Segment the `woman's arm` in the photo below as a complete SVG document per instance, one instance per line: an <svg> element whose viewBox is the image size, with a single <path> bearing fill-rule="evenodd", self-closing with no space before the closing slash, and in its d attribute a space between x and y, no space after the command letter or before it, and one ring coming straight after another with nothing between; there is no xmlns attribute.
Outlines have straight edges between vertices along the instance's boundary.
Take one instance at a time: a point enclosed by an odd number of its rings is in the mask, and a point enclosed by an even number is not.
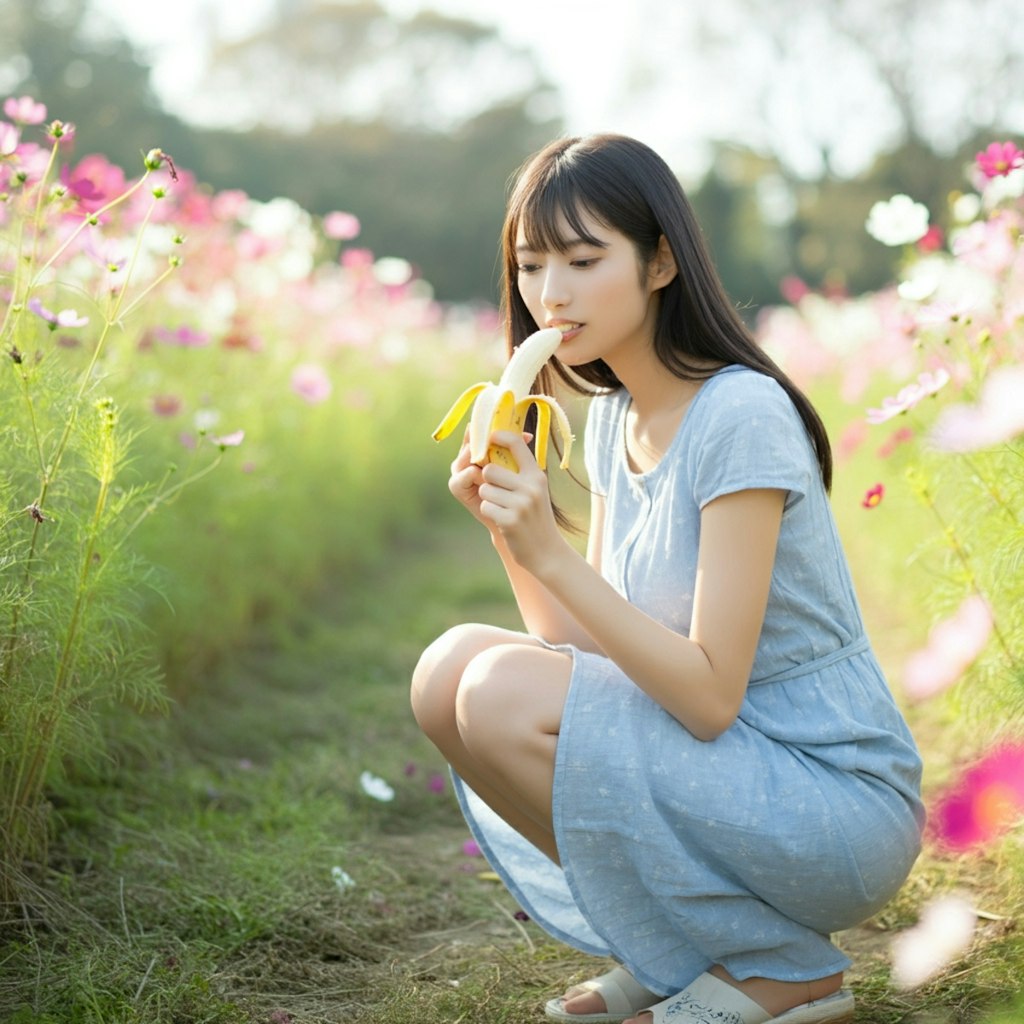
<svg viewBox="0 0 1024 1024"><path fill-rule="evenodd" d="M547 499L546 479L529 457L528 449L515 434L500 434L501 443L508 445L521 469L518 475L493 464L484 470L480 510L500 531L511 558L546 588L624 673L701 740L712 740L732 725L743 701L763 622L786 492L774 489L740 491L711 501L702 512L694 605L689 638L674 632L629 603L556 532Z"/></svg>
<svg viewBox="0 0 1024 1024"><path fill-rule="evenodd" d="M552 591L518 563L511 553L501 531L491 525L492 541L503 563L525 626L530 633L552 643L569 643L583 650L600 651L594 639L579 623ZM604 514L604 499L598 495L592 495L586 563L596 573L600 574L600 556Z"/></svg>
<svg viewBox="0 0 1024 1024"><path fill-rule="evenodd" d="M598 650L592 638L542 583L519 564L510 552L504 537L493 521L481 513L480 487L483 481L483 469L469 460L468 432L458 456L452 463L449 484L450 493L477 519L487 528L508 576L524 625L530 633L551 643L570 643L587 650ZM588 549L588 559L598 572L600 568L601 535L603 528L603 500L595 496L592 502ZM534 461L533 466L537 473L541 472Z"/></svg>

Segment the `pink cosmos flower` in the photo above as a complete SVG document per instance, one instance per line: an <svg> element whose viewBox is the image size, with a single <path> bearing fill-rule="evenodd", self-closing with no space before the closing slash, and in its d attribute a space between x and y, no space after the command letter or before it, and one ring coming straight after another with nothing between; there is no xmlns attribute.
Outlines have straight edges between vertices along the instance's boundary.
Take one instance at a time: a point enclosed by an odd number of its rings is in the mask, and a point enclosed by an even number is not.
<svg viewBox="0 0 1024 1024"><path fill-rule="evenodd" d="M318 404L328 399L332 393L333 387L331 380L323 369L315 364L302 364L293 371L291 378L291 388L293 392L310 404Z"/></svg>
<svg viewBox="0 0 1024 1024"><path fill-rule="evenodd" d="M900 445L910 442L915 436L914 431L907 427L901 427L894 432L877 450L878 456L882 458L889 458Z"/></svg>
<svg viewBox="0 0 1024 1024"><path fill-rule="evenodd" d="M860 447L866 438L868 430L867 426L862 417L852 421L844 428L837 441L836 450L838 457L843 460L850 458Z"/></svg>
<svg viewBox="0 0 1024 1024"><path fill-rule="evenodd" d="M61 180L71 194L77 198L80 209L89 212L95 212L108 202L126 190L126 178L123 169L110 162L105 156L98 154L85 156L74 168L64 167L61 172Z"/></svg>
<svg viewBox="0 0 1024 1024"><path fill-rule="evenodd" d="M372 268L375 258L371 250L363 248L350 248L345 250L341 253L340 262L342 266L348 269L356 270Z"/></svg>
<svg viewBox="0 0 1024 1024"><path fill-rule="evenodd" d="M795 305L803 298L811 292L810 288L802 279L795 275L787 275L781 280L779 285L780 293L786 302Z"/></svg>
<svg viewBox="0 0 1024 1024"><path fill-rule="evenodd" d="M483 856L482 850L477 842L472 839L468 839L462 845L462 850L463 854L469 857L479 857Z"/></svg>
<svg viewBox="0 0 1024 1024"><path fill-rule="evenodd" d="M240 446L244 440L245 435L245 431L240 429L226 435L214 436L210 436L210 441L221 448L234 447Z"/></svg>
<svg viewBox="0 0 1024 1024"><path fill-rule="evenodd" d="M329 238L340 240L351 240L359 235L361 228L360 220L353 214L341 211L333 211L324 216L323 227L325 235Z"/></svg>
<svg viewBox="0 0 1024 1024"><path fill-rule="evenodd" d="M881 502L884 495L884 484L878 483L867 491L861 503L862 507L870 509L878 506Z"/></svg>
<svg viewBox="0 0 1024 1024"><path fill-rule="evenodd" d="M178 396L170 395L158 395L153 397L152 402L152 410L157 416L166 417L171 417L176 415L181 411L182 405L182 401Z"/></svg>
<svg viewBox="0 0 1024 1024"><path fill-rule="evenodd" d="M892 977L897 988L904 989L915 988L936 975L969 947L975 930L977 915L968 902L960 896L947 896L932 900L922 911L917 925L899 934L892 943Z"/></svg>
<svg viewBox="0 0 1024 1024"><path fill-rule="evenodd" d="M29 299L28 306L29 310L49 324L51 331L59 328L71 328L85 326L89 321L89 317L79 315L76 309L65 309L55 313L44 306L38 298Z"/></svg>
<svg viewBox="0 0 1024 1024"><path fill-rule="evenodd" d="M976 154L976 164L986 178L990 179L1001 176L1005 176L1015 169L1024 166L1024 153L1013 142L992 142L986 149Z"/></svg>
<svg viewBox="0 0 1024 1024"><path fill-rule="evenodd" d="M72 123L55 120L45 127L47 136L62 144L69 143L73 140L76 132L76 126Z"/></svg>
<svg viewBox="0 0 1024 1024"><path fill-rule="evenodd" d="M9 97L4 101L3 110L5 115L12 120L27 125L41 124L45 119L47 114L47 109L45 105L37 102L30 96L23 96L19 98Z"/></svg>
<svg viewBox="0 0 1024 1024"><path fill-rule="evenodd" d="M0 158L9 157L15 153L19 145L20 139L20 133L18 128L14 125L6 122L0 121Z"/></svg>
<svg viewBox="0 0 1024 1024"><path fill-rule="evenodd" d="M211 212L218 221L233 222L243 213L249 202L249 196L243 190L224 190L214 195L211 206Z"/></svg>
<svg viewBox="0 0 1024 1024"><path fill-rule="evenodd" d="M942 844L957 850L967 850L995 840L1024 819L1024 744L1019 741L998 746L961 774L958 781L937 800L930 813L931 830Z"/></svg>
<svg viewBox="0 0 1024 1024"><path fill-rule="evenodd" d="M959 404L943 410L933 427L928 439L940 450L950 452L968 452L1009 441L1024 432L1024 366L1003 366L993 372L984 380L977 405Z"/></svg>
<svg viewBox="0 0 1024 1024"><path fill-rule="evenodd" d="M184 324L175 329L171 329L160 327L155 329L153 333L156 338L164 343L186 348L197 348L207 346L210 342L210 338L207 333L193 329Z"/></svg>
<svg viewBox="0 0 1024 1024"><path fill-rule="evenodd" d="M994 624L992 613L988 604L980 595L972 595L964 600L952 616L940 622L931 630L925 647L911 655L906 661L903 671L903 686L906 693L912 700L923 700L941 693L957 682L986 646Z"/></svg>
<svg viewBox="0 0 1024 1024"><path fill-rule="evenodd" d="M951 250L961 263L994 277L1000 274L1014 262L1018 251L1017 236L1020 230L1013 218L1004 212L996 214L987 220L976 221L957 234Z"/></svg>
<svg viewBox="0 0 1024 1024"><path fill-rule="evenodd" d="M444 774L435 772L431 774L427 782L427 788L432 792L436 794L444 794L446 787L446 778Z"/></svg>
<svg viewBox="0 0 1024 1024"><path fill-rule="evenodd" d="M933 373L924 372L919 375L916 383L905 386L893 397L887 397L882 400L881 407L868 409L866 419L869 424L879 424L906 412L915 406L924 398L934 394L949 382L951 375L944 369L940 368Z"/></svg>

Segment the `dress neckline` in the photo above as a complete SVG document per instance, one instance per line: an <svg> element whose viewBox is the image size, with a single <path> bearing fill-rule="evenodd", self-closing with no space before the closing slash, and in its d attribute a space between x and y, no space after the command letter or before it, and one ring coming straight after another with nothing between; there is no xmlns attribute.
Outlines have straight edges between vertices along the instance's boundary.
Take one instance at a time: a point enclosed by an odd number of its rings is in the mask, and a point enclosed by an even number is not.
<svg viewBox="0 0 1024 1024"><path fill-rule="evenodd" d="M638 471L631 468L626 436L627 416L632 403L632 398L626 389L622 389L623 398L620 403L619 445L623 468L628 479L638 483L652 479L671 458L680 444L693 410L707 390L707 385L725 372L746 368L739 364L728 364L715 371L702 381L686 407L670 442L658 460L650 469Z"/></svg>

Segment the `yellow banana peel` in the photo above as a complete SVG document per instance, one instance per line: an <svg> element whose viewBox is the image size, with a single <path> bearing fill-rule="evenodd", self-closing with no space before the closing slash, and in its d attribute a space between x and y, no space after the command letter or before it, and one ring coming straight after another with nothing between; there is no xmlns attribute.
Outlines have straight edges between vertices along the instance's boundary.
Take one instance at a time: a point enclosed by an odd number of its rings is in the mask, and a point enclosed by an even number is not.
<svg viewBox="0 0 1024 1024"><path fill-rule="evenodd" d="M544 328L530 335L515 349L498 382L479 382L466 389L454 403L432 435L435 441L441 441L450 435L472 406L469 433L470 460L479 465L494 462L518 472L518 466L507 447L490 444L491 433L500 429L521 433L530 408L536 408L535 451L540 469L546 468L548 443L553 417L562 443L561 469L567 468L574 439L567 415L555 399L546 395L531 394L530 390L541 370L557 349L563 333L557 328Z"/></svg>

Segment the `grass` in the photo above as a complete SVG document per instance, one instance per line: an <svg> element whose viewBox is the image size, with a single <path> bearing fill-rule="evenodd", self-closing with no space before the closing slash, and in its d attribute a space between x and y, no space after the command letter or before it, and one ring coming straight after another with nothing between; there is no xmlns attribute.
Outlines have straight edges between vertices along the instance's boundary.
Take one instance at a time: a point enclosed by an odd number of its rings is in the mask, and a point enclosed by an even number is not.
<svg viewBox="0 0 1024 1024"><path fill-rule="evenodd" d="M544 998L594 971L594 964L514 917L515 904L499 885L477 876L485 864L462 853L466 831L449 792L434 792L445 766L416 728L406 707L407 679L420 649L443 627L471 617L514 626L515 614L485 539L458 523L441 523L427 541L410 538L397 542L373 572L336 582L289 618L266 623L244 651L209 678L165 719L130 716L112 724L116 755L92 776L69 779L52 794L60 829L22 904L5 908L0 926L0 1020L26 1024L370 1024L522 1024L539 1021ZM840 937L858 964L851 976L863 1024L1003 1024L1020 1018L1021 1009L1003 1008L1018 990L1024 939L1014 926L1020 915L1024 850L1010 844L981 858L923 859L900 896L873 921ZM896 993L888 983L888 945L894 933L913 924L923 903L935 893L962 890L987 914L971 953L936 981L912 993ZM397 794L391 803L374 802L358 786L364 769L390 780ZM341 867L356 883L342 889L331 875Z"/></svg>

